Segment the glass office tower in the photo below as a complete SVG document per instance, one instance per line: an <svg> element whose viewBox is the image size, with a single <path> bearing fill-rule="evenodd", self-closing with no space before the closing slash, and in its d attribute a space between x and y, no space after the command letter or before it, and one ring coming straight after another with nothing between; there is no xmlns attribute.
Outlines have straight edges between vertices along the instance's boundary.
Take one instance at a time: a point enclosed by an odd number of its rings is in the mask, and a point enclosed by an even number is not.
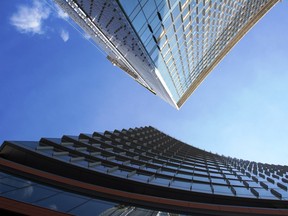
<svg viewBox="0 0 288 216"><path fill-rule="evenodd" d="M60 139L43 138L38 142L5 141L0 148L0 211L7 213L18 213L30 215L153 215L198 215L202 216L223 215L255 215L288 215L288 166L266 164L222 156L196 148L173 138L152 127L142 127L126 130L107 131L103 133L83 134L76 136L64 136Z"/></svg>
<svg viewBox="0 0 288 216"><path fill-rule="evenodd" d="M105 51L109 60L122 69L142 85L175 107L179 109L191 94L211 71L230 50L265 13L279 1L277 0L257 0L253 1L243 0L127 0L54 0L78 25L86 31L101 49Z"/></svg>

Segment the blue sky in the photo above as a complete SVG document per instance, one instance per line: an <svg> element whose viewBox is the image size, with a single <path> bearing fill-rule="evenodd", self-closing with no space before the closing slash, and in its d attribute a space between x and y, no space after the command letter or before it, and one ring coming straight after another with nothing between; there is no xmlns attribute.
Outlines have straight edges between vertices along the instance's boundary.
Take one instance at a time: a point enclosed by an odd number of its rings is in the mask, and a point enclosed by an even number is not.
<svg viewBox="0 0 288 216"><path fill-rule="evenodd" d="M73 135L98 131L110 130L150 125L179 139L202 149L229 156L262 162L288 165L288 24L287 1L280 2L243 38L205 80L179 111L175 109L141 86L119 69L113 66L97 48L90 43L85 34L81 34L69 23L73 23L65 15L51 8L43 0L4 0L0 9L1 14L0 25L0 144L5 140L38 140L42 137L60 137L64 134Z"/></svg>

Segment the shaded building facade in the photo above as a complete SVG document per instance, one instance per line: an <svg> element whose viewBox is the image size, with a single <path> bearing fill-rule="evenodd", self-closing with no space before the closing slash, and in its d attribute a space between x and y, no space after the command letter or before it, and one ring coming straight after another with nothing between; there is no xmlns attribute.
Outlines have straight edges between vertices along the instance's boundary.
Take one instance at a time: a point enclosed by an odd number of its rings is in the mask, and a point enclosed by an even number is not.
<svg viewBox="0 0 288 216"><path fill-rule="evenodd" d="M237 159L218 155L194 147L184 143L152 127L142 127L126 130L105 131L104 133L82 134L78 136L64 136L58 139L43 138L38 142L5 141L2 145L0 151L0 210L5 213L44 215L130 215L246 215L288 215L288 166L272 165Z"/></svg>
<svg viewBox="0 0 288 216"><path fill-rule="evenodd" d="M134 79L146 88L173 106L179 109L187 99L213 69L233 47L253 26L261 18L276 4L279 0L259 0L255 1L243 0L236 1L230 0L223 1L217 0L127 0L54 0L92 39L107 55L107 59L126 72Z"/></svg>

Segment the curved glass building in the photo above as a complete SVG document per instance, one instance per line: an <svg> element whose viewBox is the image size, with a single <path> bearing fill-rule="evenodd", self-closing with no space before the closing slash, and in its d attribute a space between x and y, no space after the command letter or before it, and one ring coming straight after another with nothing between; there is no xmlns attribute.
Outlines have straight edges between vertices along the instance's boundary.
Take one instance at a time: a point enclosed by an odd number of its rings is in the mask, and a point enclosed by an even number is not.
<svg viewBox="0 0 288 216"><path fill-rule="evenodd" d="M54 0L91 38L107 55L108 59L127 73L138 82L152 92L173 106L179 109L196 88L233 47L253 26L261 18L276 4L279 0L258 0L252 1L244 0L126 0Z"/></svg>
<svg viewBox="0 0 288 216"><path fill-rule="evenodd" d="M81 134L77 136L64 136L60 139L43 138L38 142L29 142L7 141L2 144L0 154L0 208L2 212L32 215L43 215L48 214L71 215L288 215L288 166L272 165L242 160L211 153L186 144L152 127L142 127L127 130L88 134Z"/></svg>

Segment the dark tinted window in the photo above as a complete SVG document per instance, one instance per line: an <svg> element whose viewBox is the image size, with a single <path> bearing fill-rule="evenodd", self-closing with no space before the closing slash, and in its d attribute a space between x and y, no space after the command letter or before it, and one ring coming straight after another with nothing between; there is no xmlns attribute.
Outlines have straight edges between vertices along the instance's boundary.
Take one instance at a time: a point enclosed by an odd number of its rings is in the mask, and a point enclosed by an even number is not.
<svg viewBox="0 0 288 216"><path fill-rule="evenodd" d="M20 201L25 202L32 203L37 201L51 196L57 194L57 192L53 191L47 189L32 185L29 186L24 188L23 188L11 191L4 194L2 196Z"/></svg>
<svg viewBox="0 0 288 216"><path fill-rule="evenodd" d="M88 200L81 196L77 196L71 193L62 193L37 202L37 205L48 208L54 210L60 211L62 212L66 212L88 201Z"/></svg>
<svg viewBox="0 0 288 216"><path fill-rule="evenodd" d="M101 213L107 213L115 211L116 208L113 206L117 205L115 203L98 200L91 200L70 211L68 212L70 213L83 216L94 214L92 215L98 215Z"/></svg>

